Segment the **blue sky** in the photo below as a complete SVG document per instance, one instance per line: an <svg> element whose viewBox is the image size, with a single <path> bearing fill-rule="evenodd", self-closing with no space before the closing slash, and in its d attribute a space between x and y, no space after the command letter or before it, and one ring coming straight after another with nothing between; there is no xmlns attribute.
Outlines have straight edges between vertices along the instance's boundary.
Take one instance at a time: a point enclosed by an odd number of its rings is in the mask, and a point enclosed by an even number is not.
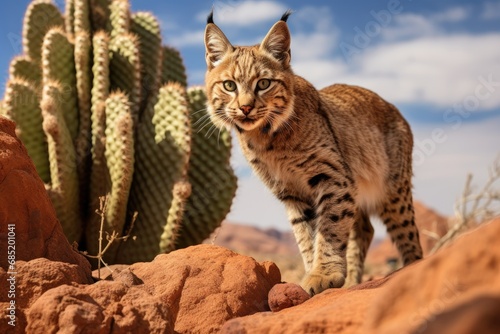
<svg viewBox="0 0 500 334"><path fill-rule="evenodd" d="M180 1L132 0L132 11L151 11L160 19L165 43L179 48L184 58L191 86L202 84L205 70L203 36L206 16L213 4L215 11L215 20L233 44L258 44L268 30L287 8L295 10L289 21L292 38L292 65L296 73L304 77L319 88L341 82L363 86L373 90L398 107L409 121L415 135L414 172L415 198L445 214L451 214L454 202L461 192L467 173L473 172L478 185L486 181L488 168L500 151L500 1L403 0L367 1L309 1L287 0L277 1L229 0L206 2L190 0ZM229 218L235 221L268 227L288 228L283 208L267 191L252 173L236 147L233 157L233 164L240 178L238 193ZM22 18L29 0L5 1L0 12L0 71L3 91L10 59L21 51L20 42Z"/></svg>

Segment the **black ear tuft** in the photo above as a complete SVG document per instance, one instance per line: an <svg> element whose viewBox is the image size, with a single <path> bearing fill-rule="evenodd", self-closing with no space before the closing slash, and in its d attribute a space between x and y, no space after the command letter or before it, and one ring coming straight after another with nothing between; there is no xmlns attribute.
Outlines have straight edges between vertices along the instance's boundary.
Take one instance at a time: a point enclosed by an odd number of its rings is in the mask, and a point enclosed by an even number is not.
<svg viewBox="0 0 500 334"><path fill-rule="evenodd" d="M288 18L293 12L291 9L288 9L282 16L280 20L286 22Z"/></svg>
<svg viewBox="0 0 500 334"><path fill-rule="evenodd" d="M211 10L211 11L208 16L207 19L207 24L211 24L210 23L214 24L213 17L214 11L213 6Z"/></svg>

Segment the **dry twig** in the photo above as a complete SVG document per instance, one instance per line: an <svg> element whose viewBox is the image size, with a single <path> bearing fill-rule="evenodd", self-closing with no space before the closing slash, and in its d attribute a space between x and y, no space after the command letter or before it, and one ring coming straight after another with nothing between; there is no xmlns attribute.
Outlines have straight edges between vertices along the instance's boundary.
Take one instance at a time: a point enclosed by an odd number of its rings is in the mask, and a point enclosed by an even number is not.
<svg viewBox="0 0 500 334"><path fill-rule="evenodd" d="M107 208L108 196L98 198L100 201L99 209L95 211L101 218L100 222L99 239L99 251L97 255L91 255L84 251L80 251L80 253L89 258L98 260L98 279L100 279L100 275L101 265L102 264L111 272L113 272L106 262L103 260L103 256L112 244L116 241L122 240L125 241L129 238L137 217L137 212L134 213L130 226L126 234L120 237L118 232L114 231L110 234L104 231L105 213ZM107 243L103 249L103 233L106 233L106 239ZM132 239L135 240L136 236L132 236Z"/></svg>
<svg viewBox="0 0 500 334"><path fill-rule="evenodd" d="M434 246L430 253L434 253L440 248L453 240L460 234L481 223L489 221L500 216L500 209L498 206L500 203L500 189L495 189L494 185L500 178L500 155L495 161L490 171L490 176L486 183L479 191L475 192L472 184L473 174L468 174L463 192L461 197L455 204L455 210L454 224L449 230Z"/></svg>

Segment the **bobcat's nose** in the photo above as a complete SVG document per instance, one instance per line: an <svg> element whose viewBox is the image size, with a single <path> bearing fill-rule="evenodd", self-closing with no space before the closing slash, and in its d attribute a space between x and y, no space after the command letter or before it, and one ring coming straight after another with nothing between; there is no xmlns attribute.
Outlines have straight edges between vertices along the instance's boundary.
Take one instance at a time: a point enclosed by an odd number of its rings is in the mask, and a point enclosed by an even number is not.
<svg viewBox="0 0 500 334"><path fill-rule="evenodd" d="M243 112L243 114L246 116L252 111L254 107L250 105L243 105L238 108Z"/></svg>

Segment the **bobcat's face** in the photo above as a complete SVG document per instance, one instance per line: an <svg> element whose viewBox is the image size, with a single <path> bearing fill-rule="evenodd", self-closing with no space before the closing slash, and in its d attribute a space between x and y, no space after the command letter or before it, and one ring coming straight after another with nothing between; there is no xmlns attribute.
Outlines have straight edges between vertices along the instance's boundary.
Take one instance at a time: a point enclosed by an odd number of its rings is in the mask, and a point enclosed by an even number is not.
<svg viewBox="0 0 500 334"><path fill-rule="evenodd" d="M274 26L260 45L248 47L233 47L219 28L209 21L205 34L205 38L207 67L206 82L208 102L208 111L214 123L218 126L224 126L228 128L235 126L238 130L250 131L258 128L268 130L276 130L288 120L293 110L293 74L290 68L289 32L285 22L281 21Z"/></svg>

